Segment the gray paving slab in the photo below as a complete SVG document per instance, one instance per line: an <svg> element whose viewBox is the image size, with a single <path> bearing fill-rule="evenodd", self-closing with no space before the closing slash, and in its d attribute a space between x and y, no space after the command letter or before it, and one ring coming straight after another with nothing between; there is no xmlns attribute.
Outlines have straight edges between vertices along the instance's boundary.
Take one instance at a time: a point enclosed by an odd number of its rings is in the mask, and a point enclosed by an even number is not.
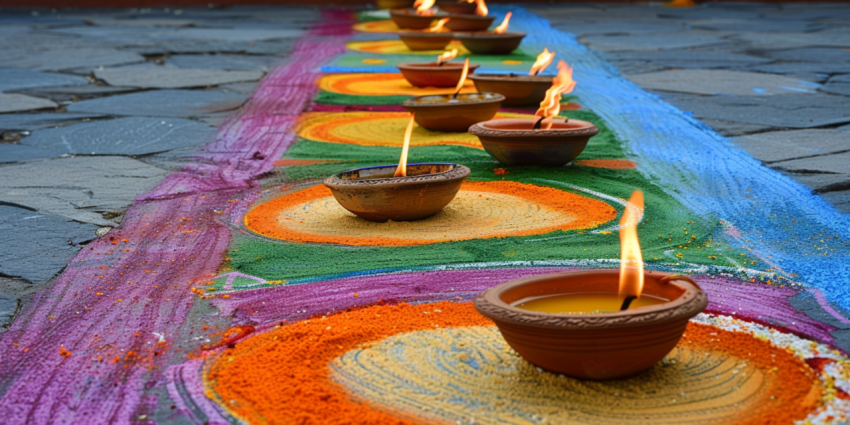
<svg viewBox="0 0 850 425"><path fill-rule="evenodd" d="M144 28L167 28L190 27L195 25L200 20L192 19L184 19L173 17L150 17L128 16L119 17L109 16L100 16L85 18L85 22L90 25L102 27Z"/></svg>
<svg viewBox="0 0 850 425"><path fill-rule="evenodd" d="M801 49L772 50L766 50L761 53L768 57L788 62L799 62L810 63L814 62L835 63L846 63L850 64L850 51L845 48L805 48Z"/></svg>
<svg viewBox="0 0 850 425"><path fill-rule="evenodd" d="M846 214L850 212L850 190L844 190L842 191L832 191L820 194L822 197L835 206L837 210Z"/></svg>
<svg viewBox="0 0 850 425"><path fill-rule="evenodd" d="M10 68L0 68L0 92L5 92L37 87L84 85L89 83L88 79L77 76L56 73L40 72L36 72L26 69L8 67Z"/></svg>
<svg viewBox="0 0 850 425"><path fill-rule="evenodd" d="M777 168L779 171L811 189L815 193L827 193L833 191L840 191L850 189L850 174L809 173L798 173L785 170L781 168Z"/></svg>
<svg viewBox="0 0 850 425"><path fill-rule="evenodd" d="M773 125L749 123L745 123L732 121L706 118L700 118L700 121L716 131L719 134L725 137L733 137L768 131L777 129L777 127Z"/></svg>
<svg viewBox="0 0 850 425"><path fill-rule="evenodd" d="M850 74L844 74L831 77L823 86L820 90L825 92L847 96L850 96ZM850 99L848 99L848 106L850 106ZM850 67L848 67L848 72L850 72Z"/></svg>
<svg viewBox="0 0 850 425"><path fill-rule="evenodd" d="M847 69L841 64L815 63L777 62L748 66L742 70L770 73L785 75L816 82L825 82L831 73L842 72Z"/></svg>
<svg viewBox="0 0 850 425"><path fill-rule="evenodd" d="M774 168L792 172L803 173L817 173L850 174L850 152L835 154L776 162L771 165Z"/></svg>
<svg viewBox="0 0 850 425"><path fill-rule="evenodd" d="M820 86L810 82L777 75L727 70L685 69L687 70L675 70L634 75L627 77L633 82L645 88L674 92L708 95L726 94L740 96L751 96L772 95L792 93L812 93Z"/></svg>
<svg viewBox="0 0 850 425"><path fill-rule="evenodd" d="M136 196L150 190L167 175L167 171L145 164L137 160L120 156L75 157L34 161L18 164L12 164L0 167L0 201L19 205L45 213L55 214L77 221L102 226L117 226L116 222L103 216L111 217L121 213L132 203Z"/></svg>
<svg viewBox="0 0 850 425"><path fill-rule="evenodd" d="M176 118L127 117L108 120L101 120L59 128L39 130L21 141L21 144L63 154L90 155L126 155L130 156L147 155L182 148L197 146L208 142L215 132L216 128L194 121ZM4 147L0 144L0 154Z"/></svg>
<svg viewBox="0 0 850 425"><path fill-rule="evenodd" d="M48 149L17 143L0 143L0 164L7 163L12 163L23 162L36 159L40 159L63 156L65 150L60 148Z"/></svg>
<svg viewBox="0 0 850 425"><path fill-rule="evenodd" d="M734 138L732 142L758 159L766 163L770 163L850 151L850 135L843 131L831 129L807 129L803 130L781 131L763 133ZM850 164L848 164L848 173L850 173Z"/></svg>
<svg viewBox="0 0 850 425"><path fill-rule="evenodd" d="M635 35L611 36L596 35L581 37L580 41L589 45L592 49L608 52L637 51L646 51L680 49L702 46L723 44L727 41L717 37L713 37L675 33L669 33L665 34Z"/></svg>
<svg viewBox="0 0 850 425"><path fill-rule="evenodd" d="M33 283L42 284L46 282L63 269L67 262L76 255L81 245L95 238L95 232L98 226L76 222L67 218L51 214L47 214L13 206L0 204L0 238L3 242L0 246L0 274L9 277L21 278ZM0 322L5 311L8 315L9 302L5 301L4 306L0 307Z"/></svg>
<svg viewBox="0 0 850 425"><path fill-rule="evenodd" d="M770 96L703 96L681 95L665 99L683 110L692 112L697 119L711 119L762 125L779 128L814 128L842 124L850 122L850 110L847 99L841 96L814 94L782 94Z"/></svg>
<svg viewBox="0 0 850 425"><path fill-rule="evenodd" d="M127 67L111 68L95 71L95 76L111 85L145 88L168 89L202 87L241 82L259 80L265 74L261 70L241 70L235 71L211 69L188 69L165 66L155 66L142 69L134 67Z"/></svg>
<svg viewBox="0 0 850 425"><path fill-rule="evenodd" d="M52 127L79 122L103 116L99 114L79 113L52 113L46 112L43 113L0 114L0 132L15 131L31 131L43 128Z"/></svg>
<svg viewBox="0 0 850 425"><path fill-rule="evenodd" d="M747 41L752 48L761 49L776 49L780 46L786 49L811 46L812 47L843 47L850 46L850 28L832 28L826 30L806 33L802 32L742 33L735 36L736 39Z"/></svg>
<svg viewBox="0 0 850 425"><path fill-rule="evenodd" d="M684 29L683 25L671 20L662 20L633 22L625 21L603 22L585 22L563 23L553 20L552 25L555 29L580 36L585 35L611 35L642 34L665 33Z"/></svg>
<svg viewBox="0 0 850 425"><path fill-rule="evenodd" d="M63 102L76 101L101 97L122 93L126 93L140 90L139 88L133 87L122 87L91 84L76 86L66 86L35 88L21 90L16 92L37 97L48 98L56 102Z"/></svg>
<svg viewBox="0 0 850 425"><path fill-rule="evenodd" d="M806 32L820 30L827 28L825 24L817 22L799 21L786 21L763 19L703 19L701 20L687 21L686 25L696 29L719 30L725 31L744 32Z"/></svg>
<svg viewBox="0 0 850 425"><path fill-rule="evenodd" d="M741 54L718 51L690 50L660 50L658 51L628 52L605 53L605 58L619 65L621 61L645 62L660 69L682 68L686 69L695 68L705 69L722 68L737 68L746 66L771 62L771 59L745 54Z"/></svg>
<svg viewBox="0 0 850 425"><path fill-rule="evenodd" d="M130 115L172 117L197 117L238 108L246 100L245 96L233 93L224 93L212 90L154 90L81 101L67 106L68 112L83 112L113 115Z"/></svg>
<svg viewBox="0 0 850 425"><path fill-rule="evenodd" d="M294 39L301 35L304 31L296 29L249 29L207 28L132 28L110 27L90 27L89 26L46 30L46 32L55 34L72 35L87 38L120 42L132 42L141 39L168 40L216 40L236 42L251 42L281 39Z"/></svg>
<svg viewBox="0 0 850 425"><path fill-rule="evenodd" d="M10 325L19 307L19 300L13 296L9 296L0 294L0 333L4 332Z"/></svg>
<svg viewBox="0 0 850 425"><path fill-rule="evenodd" d="M134 42L122 43L125 47L144 55L155 54L188 54L221 53L266 55L284 55L289 53L294 45L294 39L252 42L242 41L236 42L212 40L141 40Z"/></svg>
<svg viewBox="0 0 850 425"><path fill-rule="evenodd" d="M33 110L56 108L60 106L51 100L34 97L21 94L7 93L0 93L0 114L4 113L30 111Z"/></svg>
<svg viewBox="0 0 850 425"><path fill-rule="evenodd" d="M225 54L227 55L172 55L166 62L166 64L181 68L215 69L216 70L256 70L267 71L283 60L279 57L271 56L237 55Z"/></svg>
<svg viewBox="0 0 850 425"><path fill-rule="evenodd" d="M258 86L259 82L246 82L242 83L238 83L218 86L219 90L225 93L233 93L240 94L245 96L249 96L255 91Z"/></svg>
<svg viewBox="0 0 850 425"><path fill-rule="evenodd" d="M123 65L144 62L145 58L137 53L110 48L92 48L64 49L57 49L34 52L12 59L5 61L5 66L43 71L56 71L72 69L85 68L90 70L100 67Z"/></svg>

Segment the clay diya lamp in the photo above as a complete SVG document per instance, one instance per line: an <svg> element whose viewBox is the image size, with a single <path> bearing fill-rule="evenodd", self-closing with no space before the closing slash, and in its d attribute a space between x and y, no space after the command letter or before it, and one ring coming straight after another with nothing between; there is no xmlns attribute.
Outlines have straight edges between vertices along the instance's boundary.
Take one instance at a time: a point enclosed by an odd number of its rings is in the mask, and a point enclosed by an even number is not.
<svg viewBox="0 0 850 425"><path fill-rule="evenodd" d="M444 24L449 21L449 18L444 18L439 20L437 24L421 31L403 31L398 34L403 43L411 50L415 51L442 50L453 40L453 33L443 29Z"/></svg>
<svg viewBox="0 0 850 425"><path fill-rule="evenodd" d="M475 6L474 14L458 14L450 13L449 17L453 19L447 25L448 28L456 32L483 31L488 29L495 19L493 16L488 16L488 8L483 0L474 0Z"/></svg>
<svg viewBox="0 0 850 425"><path fill-rule="evenodd" d="M468 59L466 59L461 78L458 83L454 94L421 96L404 101L402 106L413 113L417 124L429 130L445 132L465 132L474 124L483 121L491 120L497 113L504 96L493 93L481 93L459 94L466 78L468 66Z"/></svg>
<svg viewBox="0 0 850 425"><path fill-rule="evenodd" d="M474 14L477 8L477 4L473 1L469 2L462 0L458 1L437 2L436 5L442 11L450 14L469 15Z"/></svg>
<svg viewBox="0 0 850 425"><path fill-rule="evenodd" d="M598 128L590 122L559 117L561 93L569 93L576 84L572 79L572 70L562 60L559 64L559 74L554 79L534 119L505 119L493 120L477 123L470 128L469 133L477 135L487 153L506 165L561 167L575 159L585 148L590 138L599 132Z"/></svg>
<svg viewBox="0 0 850 425"><path fill-rule="evenodd" d="M470 173L470 169L462 165L451 163L425 163L407 164L407 153L414 122L412 118L405 134L405 141L402 152L402 159L398 165L388 165L369 167L345 171L325 179L324 184L343 208L364 219L375 222L420 220L432 216L441 210L454 199L463 181Z"/></svg>
<svg viewBox="0 0 850 425"><path fill-rule="evenodd" d="M511 74L507 75L493 74L473 75L469 77L474 83L478 92L491 92L501 94L505 96L504 106L524 106L540 104L544 99L546 92L551 86L554 76L538 76L539 72L543 71L553 60L555 53L544 49L532 66L529 75L521 75Z"/></svg>
<svg viewBox="0 0 850 425"><path fill-rule="evenodd" d="M508 12L500 25L491 32L484 31L478 32L458 32L454 37L462 43L466 49L475 54L498 55L503 55L511 53L518 48L526 34L517 32L507 32L508 24L512 13Z"/></svg>
<svg viewBox="0 0 850 425"><path fill-rule="evenodd" d="M417 14L417 9L394 9L390 11L390 16L393 22L401 29L425 29L431 26L433 21L436 19L441 19L447 17L447 14L443 13L431 13L423 15Z"/></svg>
<svg viewBox="0 0 850 425"><path fill-rule="evenodd" d="M465 65L447 62L457 56L457 49L453 49L451 52L447 52L437 57L437 62L427 63L404 63L396 65L402 74L409 83L417 87L456 87L463 75ZM480 66L476 64L470 64L467 72L471 73Z"/></svg>
<svg viewBox="0 0 850 425"><path fill-rule="evenodd" d="M603 380L627 378L650 368L665 357L681 339L689 320L704 310L709 302L706 295L689 277L658 272L643 272L635 225L639 218L630 226L621 226L622 254L637 251L638 257L633 261L621 261L621 270L590 270L550 274L511 281L487 290L473 301L480 313L494 321L507 343L521 356L538 367L579 379ZM633 216L636 208L629 208L639 191L631 199L626 214ZM623 228L633 236L624 240ZM626 248L627 243L637 247L632 250Z"/></svg>

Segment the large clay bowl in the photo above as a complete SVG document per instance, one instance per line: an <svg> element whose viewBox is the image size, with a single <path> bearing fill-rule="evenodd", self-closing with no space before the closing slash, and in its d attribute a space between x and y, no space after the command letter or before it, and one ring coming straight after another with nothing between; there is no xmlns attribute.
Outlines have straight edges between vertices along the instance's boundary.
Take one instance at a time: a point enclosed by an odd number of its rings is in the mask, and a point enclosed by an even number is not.
<svg viewBox="0 0 850 425"><path fill-rule="evenodd" d="M461 32L482 31L486 31L495 20L495 16L484 16L460 14L447 14L451 19L444 25L452 31Z"/></svg>
<svg viewBox="0 0 850 425"><path fill-rule="evenodd" d="M574 315L537 312L511 306L518 301L530 297L570 293L605 292L618 293L619 269L606 270L592 270L551 274L516 280L489 289L475 299L474 304L479 312L494 321L505 339L514 350L528 361L544 369L576 378L598 380L627 378L652 367L673 349L681 338L688 320L704 310L709 302L705 293L687 277L656 272L645 272L644 293L670 300L666 303L611 313Z"/></svg>
<svg viewBox="0 0 850 425"><path fill-rule="evenodd" d="M468 3L464 1L450 1L448 2L436 2L436 6L441 10L447 13L451 14L455 14L470 15L475 13L477 7L476 3Z"/></svg>
<svg viewBox="0 0 850 425"><path fill-rule="evenodd" d="M455 34L455 39L459 40L467 50L475 54L500 55L509 54L518 48L526 34L515 32L507 32L503 34L499 34L488 32L479 33L463 32L459 32Z"/></svg>
<svg viewBox="0 0 850 425"><path fill-rule="evenodd" d="M404 32L399 32L399 37L410 50L416 51L439 50L443 50L453 39L453 32L420 32L406 31Z"/></svg>
<svg viewBox="0 0 850 425"><path fill-rule="evenodd" d="M432 16L423 16L417 15L415 9L394 9L390 11L390 16L393 22L401 29L424 29L430 27L433 21L436 19L447 17L447 14L443 13L438 13Z"/></svg>
<svg viewBox="0 0 850 425"><path fill-rule="evenodd" d="M423 219L435 214L444 208L456 195L464 178L469 175L470 169L461 165L449 163L408 164L406 177L392 177L398 165L386 165L348 170L325 179L323 183L329 188L341 206L360 217L373 222L400 221L411 221Z"/></svg>
<svg viewBox="0 0 850 425"><path fill-rule="evenodd" d="M564 121L562 117L556 117L551 130L532 130L535 120L525 119L501 119L476 123L468 131L477 136L488 153L505 165L561 167L575 159L585 148L590 138L599 132L598 128L591 123L579 120Z"/></svg>
<svg viewBox="0 0 850 425"><path fill-rule="evenodd" d="M489 92L502 94L505 98L502 104L505 106L521 106L538 105L544 100L546 91L550 88L554 77L548 76L508 75L485 74L468 76L474 83L478 92Z"/></svg>
<svg viewBox="0 0 850 425"><path fill-rule="evenodd" d="M407 8L412 7L414 1L410 0L377 0L376 3L377 8L382 9L390 9Z"/></svg>
<svg viewBox="0 0 850 425"><path fill-rule="evenodd" d="M397 66L406 80L415 87L456 87L462 75L463 64L451 63L444 63L440 66L435 62L431 63L406 63L398 64ZM468 73L472 73L480 65L476 64L470 64Z"/></svg>
<svg viewBox="0 0 850 425"><path fill-rule="evenodd" d="M455 100L452 95L428 95L406 100L401 106L413 113L416 123L429 130L445 132L465 132L474 124L492 119L497 113L504 96L492 93L459 94Z"/></svg>

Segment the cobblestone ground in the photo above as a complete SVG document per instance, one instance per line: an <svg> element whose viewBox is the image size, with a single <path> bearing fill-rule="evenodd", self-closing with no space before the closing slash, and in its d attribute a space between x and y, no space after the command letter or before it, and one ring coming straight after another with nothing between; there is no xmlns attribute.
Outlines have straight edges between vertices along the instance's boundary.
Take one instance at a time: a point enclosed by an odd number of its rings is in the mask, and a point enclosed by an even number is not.
<svg viewBox="0 0 850 425"><path fill-rule="evenodd" d="M203 145L213 137L216 126L245 101L259 80L270 69L286 61L294 39L319 18L317 9L239 7L226 9L38 10L0 10L0 179L0 323L7 327L25 298L44 286L87 242L120 223L122 214L133 200L189 161L204 161ZM850 9L847 5L789 5L713 4L681 9L642 5L553 5L528 7L606 58L630 80L698 118L769 167L788 174L846 212L850 212Z"/></svg>

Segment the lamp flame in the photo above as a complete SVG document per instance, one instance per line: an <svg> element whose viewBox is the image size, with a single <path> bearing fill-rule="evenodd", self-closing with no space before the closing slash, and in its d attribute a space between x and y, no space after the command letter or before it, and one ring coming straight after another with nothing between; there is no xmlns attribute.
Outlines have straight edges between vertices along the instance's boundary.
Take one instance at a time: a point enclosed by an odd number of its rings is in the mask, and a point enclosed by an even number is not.
<svg viewBox="0 0 850 425"><path fill-rule="evenodd" d="M644 284L644 266L637 231L637 225L643 217L644 205L643 193L639 189L631 195L619 224L620 228L619 233L621 245L621 261L619 281L619 291L621 295L638 298L641 294Z"/></svg>
<svg viewBox="0 0 850 425"><path fill-rule="evenodd" d="M542 129L549 130L552 126L552 117L556 116L560 111L560 102L562 93L570 93L574 88L576 83L572 78L573 70L565 61L561 60L558 65L558 74L553 80L552 86L548 89L542 102L535 116L538 120L534 127L535 129L540 122Z"/></svg>
<svg viewBox="0 0 850 425"><path fill-rule="evenodd" d="M460 80L459 81L454 94L455 98L459 94L467 78L469 67L469 58L466 58L464 64Z"/></svg>
<svg viewBox="0 0 850 425"><path fill-rule="evenodd" d="M464 2L469 3L473 3L476 1L474 0L459 0L459 3L463 3Z"/></svg>
<svg viewBox="0 0 850 425"><path fill-rule="evenodd" d="M474 0L477 5L476 12L475 10L475 15L480 16L487 16L488 14L488 9L486 5L484 0Z"/></svg>
<svg viewBox="0 0 850 425"><path fill-rule="evenodd" d="M449 52L445 52L437 57L437 64L440 65L445 62L447 62L453 59L457 56L459 50L455 49L451 49L453 50Z"/></svg>
<svg viewBox="0 0 850 425"><path fill-rule="evenodd" d="M544 48L544 51L538 55L536 61L532 66L529 75L533 76L538 74L547 68L551 63L554 60L555 52L548 51L548 48Z"/></svg>
<svg viewBox="0 0 850 425"><path fill-rule="evenodd" d="M432 33L441 32L443 28L443 26L451 19L449 18L444 18L439 20L436 24L424 30L424 32L434 32Z"/></svg>
<svg viewBox="0 0 850 425"><path fill-rule="evenodd" d="M433 16L435 12L431 8L435 5L435 0L416 0L413 7L416 7L416 13L421 16Z"/></svg>
<svg viewBox="0 0 850 425"><path fill-rule="evenodd" d="M512 15L512 12L507 12L501 24L492 31L496 34L503 34L507 31L509 24L510 19Z"/></svg>
<svg viewBox="0 0 850 425"><path fill-rule="evenodd" d="M409 123L406 129L404 139L401 156L399 162L398 166L393 176L394 177L407 177L407 169L406 171L410 140L412 136L412 133L414 125L414 116L415 115L411 114L411 118Z"/></svg>

